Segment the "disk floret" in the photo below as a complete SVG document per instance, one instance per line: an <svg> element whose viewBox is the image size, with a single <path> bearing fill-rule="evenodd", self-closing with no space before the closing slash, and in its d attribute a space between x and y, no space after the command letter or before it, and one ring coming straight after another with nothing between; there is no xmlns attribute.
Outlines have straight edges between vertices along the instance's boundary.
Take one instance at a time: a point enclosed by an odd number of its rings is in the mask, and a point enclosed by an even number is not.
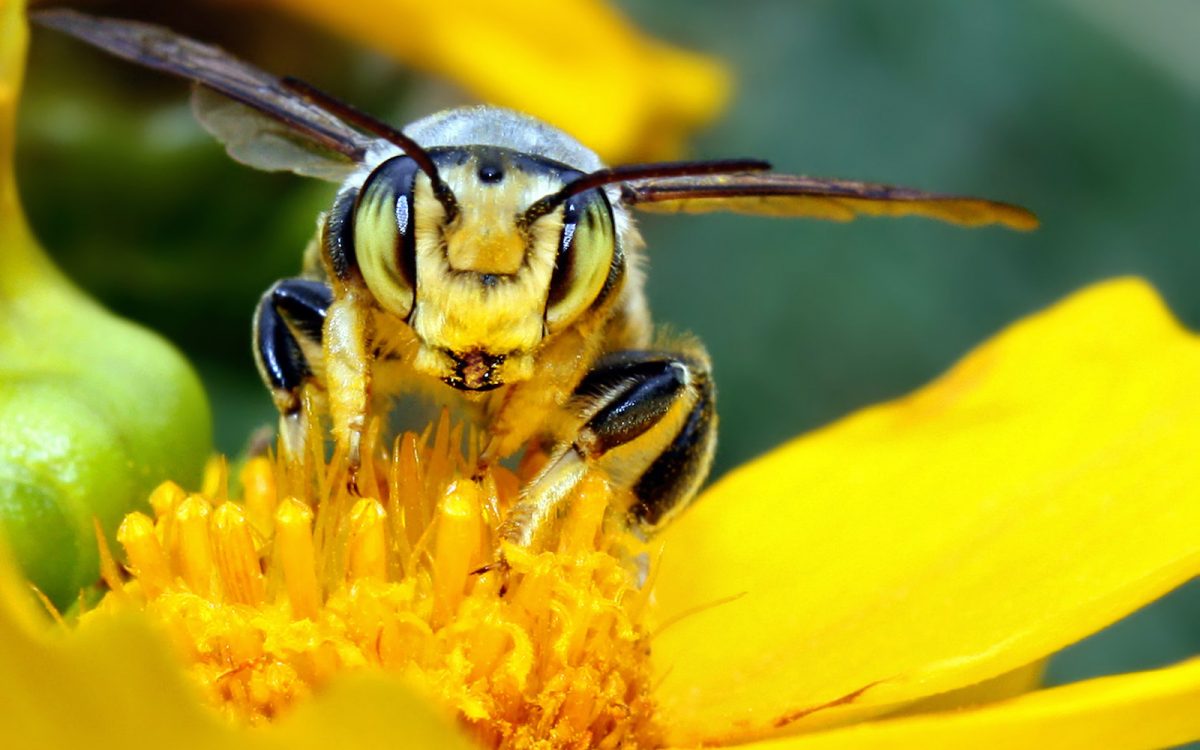
<svg viewBox="0 0 1200 750"><path fill-rule="evenodd" d="M117 535L127 557L128 580L115 580L99 612L137 606L166 628L211 703L234 720L257 725L278 716L346 671L379 669L397 674L459 715L463 725L487 747L655 746L648 669L649 634L641 622L647 596L620 524L611 517L612 491L602 477L587 478L570 504L554 549L534 551L501 542L498 530L521 485L519 475L497 467L473 479L474 460L460 454L461 434L444 418L430 436L404 435L386 452L372 439L355 483L348 482L341 456L327 462L315 451L299 462L254 458L239 471L240 497L228 497L224 464L212 465L201 492L190 494L171 482L160 486L151 497L152 515L133 513L125 518Z"/></svg>

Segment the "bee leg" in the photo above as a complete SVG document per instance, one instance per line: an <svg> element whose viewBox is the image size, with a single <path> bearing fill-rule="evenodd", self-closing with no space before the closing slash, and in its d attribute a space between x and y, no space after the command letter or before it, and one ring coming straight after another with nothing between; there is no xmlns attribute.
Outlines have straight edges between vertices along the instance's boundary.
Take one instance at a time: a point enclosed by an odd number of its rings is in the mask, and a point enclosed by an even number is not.
<svg viewBox="0 0 1200 750"><path fill-rule="evenodd" d="M715 446L715 393L709 374L711 368L704 352L696 346L683 352L623 351L600 359L573 393L572 404L585 418L573 437L557 446L547 464L528 486L506 520L502 535L503 540L534 549L544 549L556 536L558 522L565 516L575 487L590 472L599 471L618 489L627 490L627 507L616 509L625 513L631 526L651 534L690 502L707 476Z"/></svg>
<svg viewBox="0 0 1200 750"><path fill-rule="evenodd" d="M374 360L372 320L369 304L356 292L348 291L329 306L324 327L324 372L334 439L347 447L348 484L352 492L357 493L357 471L361 463L361 442L366 426L371 394L371 367Z"/></svg>
<svg viewBox="0 0 1200 750"><path fill-rule="evenodd" d="M323 323L332 299L331 287L321 282L307 279L293 278L276 282L260 299L254 319L254 356L261 376L271 392L280 416L280 433L284 452L291 457L302 451L309 416L303 406L302 387L317 380L312 363L320 363Z"/></svg>

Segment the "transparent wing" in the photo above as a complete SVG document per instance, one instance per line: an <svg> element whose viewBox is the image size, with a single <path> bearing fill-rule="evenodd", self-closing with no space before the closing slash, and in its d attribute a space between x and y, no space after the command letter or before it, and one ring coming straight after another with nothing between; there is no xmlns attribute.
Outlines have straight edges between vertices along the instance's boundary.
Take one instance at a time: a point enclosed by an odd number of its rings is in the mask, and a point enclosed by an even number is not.
<svg viewBox="0 0 1200 750"><path fill-rule="evenodd" d="M1020 230L1031 230L1039 224L1036 216L1024 208L986 199L927 193L908 188L861 182L812 178L803 176L756 172L748 173L634 180L623 184L623 198L626 203L647 211L700 213L715 211L729 211L748 214L849 221L859 216L921 216L966 226L997 224Z"/></svg>
<svg viewBox="0 0 1200 750"><path fill-rule="evenodd" d="M205 129L225 146L227 153L236 161L264 171L287 171L306 176L339 183L345 180L356 167L357 163L341 153L322 148L287 125L249 106L217 93L205 86L195 85L192 94L192 106L194 114Z"/></svg>
<svg viewBox="0 0 1200 750"><path fill-rule="evenodd" d="M301 95L277 77L242 62L216 47L200 43L158 26L138 22L98 18L74 11L57 9L37 12L31 16L43 25L68 34L122 58L193 81L199 88L217 92L241 105L218 106L216 96L200 94L195 108L206 128L226 143L232 156L255 167L277 170L282 169L332 179L335 164L341 164L342 175L363 159L375 139L360 132ZM329 163L328 171L315 165L320 157Z"/></svg>

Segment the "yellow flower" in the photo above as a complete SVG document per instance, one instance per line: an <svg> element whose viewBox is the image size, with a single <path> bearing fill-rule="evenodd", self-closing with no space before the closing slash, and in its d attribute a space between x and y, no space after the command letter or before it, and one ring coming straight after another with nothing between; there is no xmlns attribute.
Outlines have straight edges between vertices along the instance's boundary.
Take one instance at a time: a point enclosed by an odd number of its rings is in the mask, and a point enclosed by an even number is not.
<svg viewBox="0 0 1200 750"><path fill-rule="evenodd" d="M497 530L518 496L519 479L499 468L477 481L467 480L475 461L459 456L460 435L445 417L425 440L409 433L385 453L370 438L358 483L365 497L349 497L340 460L328 467L319 448L304 462L278 464L255 458L241 471L242 499L226 500L223 464L215 464L201 493L190 496L173 483L161 486L151 499L154 517L132 513L117 532L133 578L124 584L113 568L106 574L114 592L84 622L134 608L166 627L208 702L236 720L255 725L280 716L346 671L377 669L400 675L429 699L454 710L482 746L533 747L552 738L561 747L660 744L650 698L649 635L643 625L649 590L638 586L637 567L622 549L629 543L620 524L604 522L613 495L601 478L592 476L575 498L556 548L539 553L506 544L503 564L496 563Z"/></svg>
<svg viewBox="0 0 1200 750"><path fill-rule="evenodd" d="M422 0L365 0L361 2L329 2L325 0L268 0L275 5L395 56L405 65L456 82L481 101L524 111L567 131L612 163L678 157L686 134L713 119L724 108L730 87L728 72L715 60L669 46L644 35L602 0L527 0L523 2L490 2L486 0L457 0L451 7Z"/></svg>
<svg viewBox="0 0 1200 750"><path fill-rule="evenodd" d="M298 747L402 741L416 748L458 743L449 714L475 739L514 747L597 746L687 747L743 743L762 748L961 747L1161 747L1200 737L1200 661L1035 692L1039 660L1171 590L1200 570L1200 464L1193 455L1200 438L1200 342L1175 322L1152 291L1138 280L1096 286L1000 334L934 383L906 399L870 409L787 445L720 481L655 543L646 586L627 556L601 552L624 539L600 523L608 492L598 478L581 493L559 549L535 555L508 548L509 569L479 569L492 560L492 532L516 486L505 472L475 484L461 478L446 423L423 442L410 435L369 467L370 500L351 500L321 460L273 473L263 461L247 465L242 503L227 499L217 471L199 496L165 484L152 499L157 519L131 515L120 532L135 576L117 588L75 631L48 634L6 568L0 590L0 688L6 696L3 728L16 745ZM316 509L289 497L313 485L332 488ZM225 721L202 704L215 703L236 720ZM268 717L269 727L238 729Z"/></svg>
<svg viewBox="0 0 1200 750"><path fill-rule="evenodd" d="M0 727L5 747L237 748L470 747L472 741L521 747L743 745L754 748L1157 747L1200 738L1200 661L1035 692L1039 664L1046 656L1136 609L1195 575L1200 566L1200 460L1200 341L1179 326L1145 284L1122 281L1101 285L1013 327L972 354L945 376L907 399L869 409L788 445L721 480L654 542L646 556L604 516L611 491L598 476L583 485L555 549L537 553L506 547L504 566L495 564L495 530L520 481L503 470L469 481L448 423L372 456L358 480L366 499L347 497L338 467L319 457L281 468L254 461L241 474L241 499L229 499L219 467L195 496L166 483L151 498L154 515L127 515L120 534L132 578L107 563L111 595L76 628L50 627L7 559L0 561ZM42 263L19 218L8 163L20 52L19 3L0 3L0 218L0 243L29 269ZM178 441L195 442L187 426L176 425Z"/></svg>

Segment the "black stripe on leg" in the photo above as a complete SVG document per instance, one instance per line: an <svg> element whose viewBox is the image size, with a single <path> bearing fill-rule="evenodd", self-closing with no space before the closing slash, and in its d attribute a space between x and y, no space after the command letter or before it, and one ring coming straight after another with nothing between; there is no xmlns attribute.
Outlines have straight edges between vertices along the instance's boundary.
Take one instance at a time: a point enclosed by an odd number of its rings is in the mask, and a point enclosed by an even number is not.
<svg viewBox="0 0 1200 750"><path fill-rule="evenodd" d="M675 508L686 501L707 473L711 443L715 438L715 414L710 382L706 380L697 384L699 398L680 431L671 443L643 473L634 486L633 491L637 500L630 510L631 516L644 526L655 527Z"/></svg>
<svg viewBox="0 0 1200 750"><path fill-rule="evenodd" d="M332 303L332 291L328 285L322 282L308 279L290 279L281 282L272 289L272 301L275 308L293 324L307 338L315 342L321 342L324 322L327 310Z"/></svg>
<svg viewBox="0 0 1200 750"><path fill-rule="evenodd" d="M312 374L307 362L283 320L273 308L268 300L264 300L259 306L255 329L256 337L255 345L256 357L261 374L270 388L277 390L292 390L300 385L304 379Z"/></svg>
<svg viewBox="0 0 1200 750"><path fill-rule="evenodd" d="M588 420L586 427L591 436L587 449L594 455L601 455L614 447L631 442L656 425L675 403L687 386L688 376L686 367L677 361L640 362L624 368L615 368L608 373L612 380L593 379L589 387L602 390L604 405Z"/></svg>
<svg viewBox="0 0 1200 750"><path fill-rule="evenodd" d="M692 368L692 362L673 353L643 350L623 350L602 357L586 375L577 387L574 394L578 397L599 397L627 380L638 380L653 376L661 371L663 367L673 362L682 362Z"/></svg>
<svg viewBox="0 0 1200 750"><path fill-rule="evenodd" d="M254 331L255 337L255 358L264 381L275 391L295 392L313 373L303 350L296 338L297 334L319 344L325 315L333 297L328 286L320 282L304 279L287 279L276 283L261 299L256 312Z"/></svg>

